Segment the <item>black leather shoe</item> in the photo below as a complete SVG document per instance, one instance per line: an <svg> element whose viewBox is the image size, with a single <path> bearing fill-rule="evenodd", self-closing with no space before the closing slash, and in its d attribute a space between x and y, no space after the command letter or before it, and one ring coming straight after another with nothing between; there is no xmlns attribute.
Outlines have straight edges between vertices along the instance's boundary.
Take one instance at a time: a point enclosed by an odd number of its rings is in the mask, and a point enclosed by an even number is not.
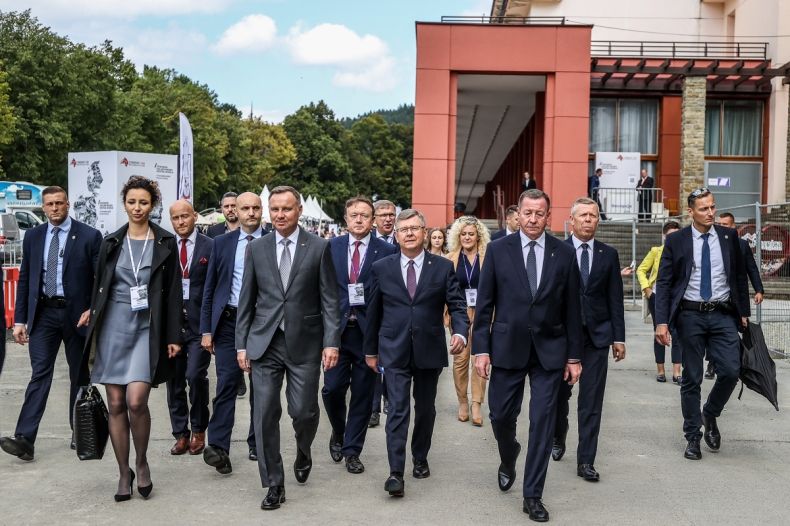
<svg viewBox="0 0 790 526"><path fill-rule="evenodd" d="M549 519L549 515L540 498L524 498L523 503L523 511L528 514L531 520L537 522L547 522Z"/></svg>
<svg viewBox="0 0 790 526"><path fill-rule="evenodd" d="M414 478L421 479L430 477L430 469L427 460L420 461L416 460L414 461L413 474Z"/></svg>
<svg viewBox="0 0 790 526"><path fill-rule="evenodd" d="M257 449L256 447L249 447L248 455L248 459L251 461L256 461L258 460Z"/></svg>
<svg viewBox="0 0 790 526"><path fill-rule="evenodd" d="M286 501L284 486L270 486L266 496L261 503L261 509L266 510L274 510L280 508L280 505Z"/></svg>
<svg viewBox="0 0 790 526"><path fill-rule="evenodd" d="M715 377L714 367L712 362L708 362L708 363L704 376L705 379L714 379Z"/></svg>
<svg viewBox="0 0 790 526"><path fill-rule="evenodd" d="M343 441L343 437L335 435L335 433L330 434L329 448L330 456L333 461L337 463L343 459L342 449Z"/></svg>
<svg viewBox="0 0 790 526"><path fill-rule="evenodd" d="M385 414L389 414L390 405L388 399L384 399L383 406L383 413Z"/></svg>
<svg viewBox="0 0 790 526"><path fill-rule="evenodd" d="M555 437L553 441L551 456L554 461L558 461L562 459L566 451L566 445L564 439L560 439Z"/></svg>
<svg viewBox="0 0 790 526"><path fill-rule="evenodd" d="M720 450L721 438L719 430L717 426L717 422L715 417L709 417L703 414L702 420L703 418L704 433L703 437L706 444L711 450L716 451Z"/></svg>
<svg viewBox="0 0 790 526"><path fill-rule="evenodd" d="M346 468L349 473L354 474L358 474L363 473L365 469L363 464L357 455L349 455L346 459Z"/></svg>
<svg viewBox="0 0 790 526"><path fill-rule="evenodd" d="M246 381L243 375L242 375L241 379L238 385L237 393L237 397L242 397L246 395L247 391Z"/></svg>
<svg viewBox="0 0 790 526"><path fill-rule="evenodd" d="M72 450L76 450L76 443L74 439L74 438L73 434L70 443L70 449Z"/></svg>
<svg viewBox="0 0 790 526"><path fill-rule="evenodd" d="M130 475L129 490L129 494L115 494L114 499L117 503L121 502L130 501L133 491L133 484L135 477L134 471L130 469L129 471Z"/></svg>
<svg viewBox="0 0 790 526"><path fill-rule="evenodd" d="M701 456L700 444L699 439L693 439L688 441L688 443L684 453L684 458L691 460L700 460L702 455Z"/></svg>
<svg viewBox="0 0 790 526"><path fill-rule="evenodd" d="M25 461L32 461L34 458L34 445L24 437L20 435L17 435L13 437L4 437L0 438L0 448L7 453Z"/></svg>
<svg viewBox="0 0 790 526"><path fill-rule="evenodd" d="M595 469L592 464L579 464L577 467L577 476L582 477L585 481L592 482L598 482L600 479L600 475Z"/></svg>
<svg viewBox="0 0 790 526"><path fill-rule="evenodd" d="M215 468L218 473L225 475L232 473L232 465L227 452L221 448L209 445L204 448L203 457L205 463Z"/></svg>
<svg viewBox="0 0 790 526"><path fill-rule="evenodd" d="M507 465L503 462L500 465L498 471L498 483L500 491L507 491L514 483L516 476L516 463L522 447L517 443L516 453L511 464Z"/></svg>
<svg viewBox="0 0 790 526"><path fill-rule="evenodd" d="M386 480L384 488L389 494L392 497L404 497L404 485L403 476L398 473L391 473L390 477Z"/></svg>
<svg viewBox="0 0 790 526"><path fill-rule="evenodd" d="M368 428L372 428L378 426L380 422L380 413L378 412L373 412L369 420L368 424Z"/></svg>
<svg viewBox="0 0 790 526"><path fill-rule="evenodd" d="M676 385L681 386L682 384L682 376L673 376L672 378L672 382Z"/></svg>
<svg viewBox="0 0 790 526"><path fill-rule="evenodd" d="M307 480L311 471L312 465L312 461L310 456L305 455L300 451L298 451L296 459L294 463L294 474L298 483L305 483Z"/></svg>

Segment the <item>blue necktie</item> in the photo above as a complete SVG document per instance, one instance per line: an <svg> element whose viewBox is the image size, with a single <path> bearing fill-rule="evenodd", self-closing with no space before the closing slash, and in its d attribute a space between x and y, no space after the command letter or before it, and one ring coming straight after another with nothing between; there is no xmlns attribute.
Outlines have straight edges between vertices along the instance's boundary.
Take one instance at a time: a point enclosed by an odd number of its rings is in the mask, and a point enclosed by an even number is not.
<svg viewBox="0 0 790 526"><path fill-rule="evenodd" d="M582 243L581 246L582 250L580 268L582 283L585 288L589 277L589 268L590 266L588 248L589 250L589 245L586 243Z"/></svg>
<svg viewBox="0 0 790 526"><path fill-rule="evenodd" d="M529 284L532 296L535 296L537 288L537 273L536 256L534 250L537 241L529 241L529 251L527 257L527 263L526 267Z"/></svg>
<svg viewBox="0 0 790 526"><path fill-rule="evenodd" d="M45 276L45 295L49 297L57 296L57 276L59 253L60 249L59 244L59 227L54 227L52 230L52 238L50 244L47 260L47 268Z"/></svg>
<svg viewBox="0 0 790 526"><path fill-rule="evenodd" d="M700 295L703 301L709 301L712 296L711 269L710 250L708 239L710 233L702 234L703 244L701 254L701 272Z"/></svg>

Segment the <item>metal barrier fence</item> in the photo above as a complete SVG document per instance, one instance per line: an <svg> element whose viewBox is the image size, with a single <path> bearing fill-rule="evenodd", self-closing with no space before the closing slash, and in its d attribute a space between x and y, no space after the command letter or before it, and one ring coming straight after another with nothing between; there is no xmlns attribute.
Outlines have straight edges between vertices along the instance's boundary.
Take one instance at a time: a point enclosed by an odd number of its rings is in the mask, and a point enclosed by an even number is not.
<svg viewBox="0 0 790 526"><path fill-rule="evenodd" d="M665 206L662 188L647 188L643 189L629 188L617 188L599 187L593 191L593 199L596 199L602 212L601 219L612 221L630 221L635 219L640 222L653 222L665 220L669 214Z"/></svg>

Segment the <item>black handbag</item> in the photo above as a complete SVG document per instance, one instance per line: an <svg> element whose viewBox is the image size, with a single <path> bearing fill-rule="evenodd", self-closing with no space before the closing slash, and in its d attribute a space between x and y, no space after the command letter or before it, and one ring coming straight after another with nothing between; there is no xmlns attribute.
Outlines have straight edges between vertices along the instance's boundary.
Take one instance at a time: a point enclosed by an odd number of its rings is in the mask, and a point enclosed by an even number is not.
<svg viewBox="0 0 790 526"><path fill-rule="evenodd" d="M102 459L109 436L108 411L99 391L94 385L80 387L73 411L74 436L77 455L80 460Z"/></svg>

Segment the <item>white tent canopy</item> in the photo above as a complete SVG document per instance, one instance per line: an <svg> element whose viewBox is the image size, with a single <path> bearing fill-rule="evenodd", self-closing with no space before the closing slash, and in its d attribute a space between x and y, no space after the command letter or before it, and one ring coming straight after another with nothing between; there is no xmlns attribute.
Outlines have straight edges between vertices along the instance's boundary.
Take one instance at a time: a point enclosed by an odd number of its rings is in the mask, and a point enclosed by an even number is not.
<svg viewBox="0 0 790 526"><path fill-rule="evenodd" d="M267 185L264 185L260 195L262 202L262 220L266 222L271 223L269 211L269 201L270 191Z"/></svg>

